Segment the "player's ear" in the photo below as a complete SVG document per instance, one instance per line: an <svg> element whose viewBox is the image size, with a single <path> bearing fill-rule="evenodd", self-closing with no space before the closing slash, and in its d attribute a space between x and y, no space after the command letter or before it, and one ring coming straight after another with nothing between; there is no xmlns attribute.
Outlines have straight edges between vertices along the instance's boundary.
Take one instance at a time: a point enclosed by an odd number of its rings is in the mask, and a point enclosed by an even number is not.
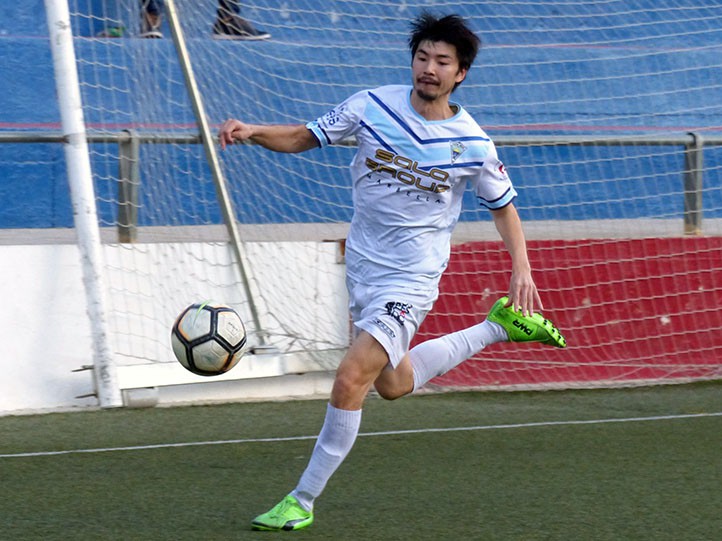
<svg viewBox="0 0 722 541"><path fill-rule="evenodd" d="M468 72L468 70L463 68L460 68L455 78L455 81L457 85L461 83L465 78Z"/></svg>

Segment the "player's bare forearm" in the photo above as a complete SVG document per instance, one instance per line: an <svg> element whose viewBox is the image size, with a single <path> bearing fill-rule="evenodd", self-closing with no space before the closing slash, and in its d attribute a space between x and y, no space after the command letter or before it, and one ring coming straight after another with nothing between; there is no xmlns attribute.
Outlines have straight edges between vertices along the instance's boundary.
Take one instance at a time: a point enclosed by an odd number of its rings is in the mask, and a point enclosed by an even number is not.
<svg viewBox="0 0 722 541"><path fill-rule="evenodd" d="M504 208L492 211L495 225L512 259L512 271L509 290L510 305L526 314L532 314L535 308L543 309L541 299L531 274L531 267L528 257L526 242L519 216L513 204L509 204Z"/></svg>
<svg viewBox="0 0 722 541"><path fill-rule="evenodd" d="M228 145L250 141L276 152L289 153L298 153L317 147L318 143L314 135L303 125L270 125L248 124L232 118L224 122L219 131L219 141L221 148L225 149Z"/></svg>

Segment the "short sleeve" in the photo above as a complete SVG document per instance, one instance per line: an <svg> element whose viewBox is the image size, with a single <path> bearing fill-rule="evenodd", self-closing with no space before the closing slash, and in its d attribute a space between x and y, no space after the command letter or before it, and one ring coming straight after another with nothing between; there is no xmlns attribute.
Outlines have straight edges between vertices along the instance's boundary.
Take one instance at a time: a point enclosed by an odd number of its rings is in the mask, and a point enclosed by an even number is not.
<svg viewBox="0 0 722 541"><path fill-rule="evenodd" d="M492 146L480 169L478 177L473 182L475 187L475 191L480 204L492 210L503 208L514 200L517 195L504 165L497 155L496 148Z"/></svg>
<svg viewBox="0 0 722 541"><path fill-rule="evenodd" d="M368 98L368 91L363 91L353 95L318 119L307 123L306 126L314 135L318 140L321 147L337 143L356 134L361 124L361 120Z"/></svg>

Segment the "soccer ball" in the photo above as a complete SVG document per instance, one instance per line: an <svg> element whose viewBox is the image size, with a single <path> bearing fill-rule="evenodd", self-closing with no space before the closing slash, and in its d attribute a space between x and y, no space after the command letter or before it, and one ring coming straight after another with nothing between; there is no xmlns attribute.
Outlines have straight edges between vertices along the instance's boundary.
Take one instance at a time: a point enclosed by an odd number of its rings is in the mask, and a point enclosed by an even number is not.
<svg viewBox="0 0 722 541"><path fill-rule="evenodd" d="M171 335L172 349L180 364L193 373L204 376L212 376L225 373L236 365L244 353L243 348L246 343L246 332L242 319L233 309L226 305L208 301L201 303L193 304L184 309L173 324Z"/></svg>

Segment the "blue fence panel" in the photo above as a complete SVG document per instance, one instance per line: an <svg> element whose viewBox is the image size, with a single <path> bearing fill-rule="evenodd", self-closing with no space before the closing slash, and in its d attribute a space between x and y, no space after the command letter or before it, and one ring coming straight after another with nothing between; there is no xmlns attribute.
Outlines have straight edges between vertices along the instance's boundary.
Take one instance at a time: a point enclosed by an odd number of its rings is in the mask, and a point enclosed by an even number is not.
<svg viewBox="0 0 722 541"><path fill-rule="evenodd" d="M718 72L722 33L719 3L688 0L637 2L633 11L626 2L559 4L528 0L510 3L459 2L457 8L480 32L485 44L477 63L455 96L492 135L590 133L682 133L687 130L719 128L722 106ZM198 22L188 28L189 49L199 65L212 66L215 58L243 58L246 80L228 81L220 70L196 70L201 89L223 89L224 100L207 99L207 110L216 123L228 115L229 104L258 122L297 122L315 118L359 88L409 81L408 52L401 36L413 14L405 2L364 2L299 0L282 21L269 19L270 13L279 13L276 0L262 0L244 8L244 14L275 34L271 42L248 44L209 41L215 1L207 0ZM680 218L682 214L683 150L666 147L583 147L540 146L499 148L520 193L518 203L526 219ZM91 129L187 129L193 125L193 115L170 40L86 39L102 30L100 19L117 11L119 20L133 13L137 0L71 0L71 6L92 16L74 18L78 56L96 61L78 64L82 78L92 74L99 84L84 88L86 121ZM342 147L316 151L311 160L275 154L244 146L248 167L243 173L227 168L240 221L246 223L348 221L352 212L347 167L354 150ZM11 77L0 77L0 128L18 130L57 129L59 118L42 0L4 3L0 11L0 54ZM59 145L0 144L0 227L72 227L64 159ZM146 144L141 152L140 225L165 225L221 222L214 190L200 148L172 147L162 158L185 164L186 172L166 173L164 183L158 182L159 149ZM93 154L101 223L115 224L117 149ZM722 155L720 148L705 149L704 217L722 217L722 195L718 181ZM488 219L469 192L462 220ZM174 101L174 107L138 107L139 96ZM164 70L154 70L148 58L164 58L170 63ZM131 37L137 30L137 19L121 20ZM378 55L384 53L399 57L379 68ZM134 74L133 87L122 77L124 69ZM112 102L112 114L93 106ZM368 31L373 29L375 39L369 44Z"/></svg>

